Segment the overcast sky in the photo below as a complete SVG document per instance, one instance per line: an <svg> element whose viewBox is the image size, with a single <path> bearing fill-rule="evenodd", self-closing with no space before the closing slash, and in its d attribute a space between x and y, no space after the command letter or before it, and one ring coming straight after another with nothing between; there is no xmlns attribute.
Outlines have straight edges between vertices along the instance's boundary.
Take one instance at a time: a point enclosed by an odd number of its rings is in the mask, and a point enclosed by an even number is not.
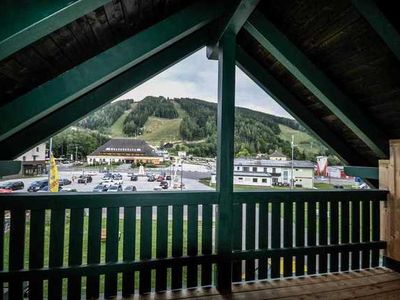
<svg viewBox="0 0 400 300"><path fill-rule="evenodd" d="M147 96L163 96L173 98L187 97L200 99L213 102L217 102L217 61L209 60L206 57L206 50L203 48L197 52L131 91L129 91L118 99L124 99L131 98L137 101L142 99ZM276 115L293 118L283 109L267 94L260 88L238 68L236 68L236 106L240 106Z"/></svg>

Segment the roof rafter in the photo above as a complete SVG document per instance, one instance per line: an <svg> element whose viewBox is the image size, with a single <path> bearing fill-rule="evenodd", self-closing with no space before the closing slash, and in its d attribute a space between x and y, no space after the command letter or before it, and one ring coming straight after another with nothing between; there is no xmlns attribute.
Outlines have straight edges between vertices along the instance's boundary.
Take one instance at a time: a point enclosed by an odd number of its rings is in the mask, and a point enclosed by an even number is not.
<svg viewBox="0 0 400 300"><path fill-rule="evenodd" d="M152 55L162 50L206 25L221 15L224 11L221 3L217 2L212 5L207 1L201 1L189 7L180 11L173 15L92 58L14 100L7 103L0 108L0 113L3 117L0 127L0 141L14 134L55 110L65 105L96 87L104 83L133 66L141 62ZM18 110L18 114L13 113Z"/></svg>
<svg viewBox="0 0 400 300"><path fill-rule="evenodd" d="M236 53L237 57L237 64L241 70L245 73L280 105L302 124L302 126L319 138L322 143L337 154L344 161L351 164L368 165L368 163L364 160L339 137L334 133L322 122L316 117L292 94L280 83L263 67L253 58L248 54L238 45Z"/></svg>
<svg viewBox="0 0 400 300"><path fill-rule="evenodd" d="M308 89L350 129L380 158L387 157L389 151L388 140L385 133L377 127L353 101L346 95L309 59L292 43L266 18L261 13L256 10L243 27L294 76Z"/></svg>
<svg viewBox="0 0 400 300"><path fill-rule="evenodd" d="M383 40L397 58L400 61L400 35L399 33L392 24L385 16L373 0L352 0L353 5L355 6L358 11L367 21L375 31Z"/></svg>
<svg viewBox="0 0 400 300"><path fill-rule="evenodd" d="M13 159L25 152L30 148L44 141L49 137L63 130L74 122L79 120L94 110L97 109L118 97L127 91L136 87L178 62L199 49L206 44L208 37L207 28L203 28L191 35L179 41L126 71L62 107L13 135L3 141L0 150L0 157L3 159Z"/></svg>
<svg viewBox="0 0 400 300"><path fill-rule="evenodd" d="M227 11L225 15L216 26L218 26L216 31L210 43L207 47L207 57L210 59L218 59L218 55L217 44L220 39L225 32L230 31L236 35L241 29L249 17L256 7L260 0L234 0L227 3Z"/></svg>
<svg viewBox="0 0 400 300"><path fill-rule="evenodd" d="M2 11L0 14L1 23L0 40L0 61L15 52L56 30L111 1L112 0L80 0L76 1L64 0L53 0L51 1L25 1L23 9L20 1L6 1L2 6Z"/></svg>

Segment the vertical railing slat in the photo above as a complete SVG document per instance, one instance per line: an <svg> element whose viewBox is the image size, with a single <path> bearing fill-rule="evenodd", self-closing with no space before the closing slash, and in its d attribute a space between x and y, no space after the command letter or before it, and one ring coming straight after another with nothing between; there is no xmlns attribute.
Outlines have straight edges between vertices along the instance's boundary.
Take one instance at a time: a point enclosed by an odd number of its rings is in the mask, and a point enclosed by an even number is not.
<svg viewBox="0 0 400 300"><path fill-rule="evenodd" d="M349 207L349 201L345 199L341 202L341 244L345 244L349 243L350 238L349 229L350 220ZM341 264L340 271L348 271L349 269L349 252L347 251L342 251L341 254Z"/></svg>
<svg viewBox="0 0 400 300"><path fill-rule="evenodd" d="M83 231L84 215L84 210L80 208L71 209L70 216L70 221L69 244L69 249L68 262L69 266L78 266L82 264ZM68 299L79 299L81 296L81 276L72 276L68 278Z"/></svg>
<svg viewBox="0 0 400 300"><path fill-rule="evenodd" d="M299 200L296 204L296 237L296 247L304 247L305 243L305 209L304 202ZM296 276L300 276L304 275L304 255L300 255L296 256Z"/></svg>
<svg viewBox="0 0 400 300"><path fill-rule="evenodd" d="M118 252L119 230L119 207L107 207L106 234L106 249L105 258L106 262L118 262ZM112 297L117 295L118 279L118 273L110 273L105 275L104 293L106 298Z"/></svg>
<svg viewBox="0 0 400 300"><path fill-rule="evenodd" d="M330 244L338 244L339 240L338 238L339 236L339 212L338 201L332 201L330 204ZM339 265L338 252L335 252L330 254L330 272L335 272L339 271Z"/></svg>
<svg viewBox="0 0 400 300"><path fill-rule="evenodd" d="M156 257L160 259L167 257L168 237L168 206L157 206L157 224ZM167 289L167 269L164 265L156 268L156 291L163 291Z"/></svg>
<svg viewBox="0 0 400 300"><path fill-rule="evenodd" d="M233 250L240 251L242 250L242 244L243 228L242 224L243 220L242 216L243 212L243 205L241 204L236 204L234 205L233 206L233 226L232 230L235 234L233 236L233 247L232 245ZM234 261L232 264L232 280L233 282L237 282L242 281L242 261Z"/></svg>
<svg viewBox="0 0 400 300"><path fill-rule="evenodd" d="M281 203L279 202L273 202L272 205L272 215L271 220L272 218L271 229L271 248L275 249L279 249L281 246ZM271 258L271 278L275 278L280 277L280 256L278 255L273 255Z"/></svg>
<svg viewBox="0 0 400 300"><path fill-rule="evenodd" d="M319 202L319 245L327 245L328 243L328 217L327 213L328 209L328 205L327 201L323 200ZM327 271L327 259L328 257L326 253L321 253L323 254L319 254L319 273L326 273Z"/></svg>
<svg viewBox="0 0 400 300"><path fill-rule="evenodd" d="M23 269L24 265L25 231L25 210L21 209L15 209L11 211L9 250L9 271ZM23 299L23 286L21 280L14 280L9 282L9 299Z"/></svg>
<svg viewBox="0 0 400 300"><path fill-rule="evenodd" d="M316 244L316 202L312 201L309 201L307 207L308 211L307 218L307 245L310 246L315 246ZM307 257L307 273L308 275L317 273L316 272L316 255L314 254L308 254Z"/></svg>
<svg viewBox="0 0 400 300"><path fill-rule="evenodd" d="M49 254L49 268L58 267L63 266L64 248L65 219L65 209L52 209L51 212L50 237ZM48 281L48 287L49 299L62 299L62 278L51 276Z"/></svg>
<svg viewBox="0 0 400 300"><path fill-rule="evenodd" d="M213 205L203 205L202 208L202 255L208 255L212 254L212 241L213 209ZM201 286L207 286L212 284L212 263L203 263L201 267Z"/></svg>
<svg viewBox="0 0 400 300"><path fill-rule="evenodd" d="M198 253L198 205L188 205L188 229L187 250L188 256L196 256ZM187 266L187 286L188 288L192 287L196 287L198 284L198 268L197 264L193 263L189 263Z"/></svg>
<svg viewBox="0 0 400 300"><path fill-rule="evenodd" d="M246 245L246 250L250 250L255 249L255 223L256 207L254 203L250 203L252 204L246 204L246 237L245 241ZM247 259L245 265L245 279L246 281L250 281L255 279L255 260L253 259Z"/></svg>
<svg viewBox="0 0 400 300"><path fill-rule="evenodd" d="M90 208L89 211L88 234L87 260L88 264L95 264L100 262L101 246L101 238L102 208ZM86 296L89 299L95 299L99 298L99 283L100 279L99 275L93 275L87 277L87 281Z"/></svg>
<svg viewBox="0 0 400 300"><path fill-rule="evenodd" d="M123 244L123 261L135 261L135 247L136 225L136 207L124 207ZM129 272L124 272L122 282L122 295L126 298L134 294L135 285L134 275L134 271Z"/></svg>
<svg viewBox="0 0 400 300"><path fill-rule="evenodd" d="M380 239L380 205L381 205L379 201L373 201L372 204L372 240L375 241L379 241ZM371 267L375 267L379 266L379 253L380 253L379 249L374 249L376 250L372 250L371 265Z"/></svg>
<svg viewBox="0 0 400 300"><path fill-rule="evenodd" d="M173 208L172 232L172 257L181 257L183 254L183 205L174 205ZM173 290L182 288L182 266L173 266L171 272L171 287Z"/></svg>
<svg viewBox="0 0 400 300"><path fill-rule="evenodd" d="M362 242L370 242L371 238L370 237L371 232L370 221L371 223L370 216L370 201L365 199L362 203ZM362 268L369 268L370 266L370 250L363 250L362 253Z"/></svg>
<svg viewBox="0 0 400 300"><path fill-rule="evenodd" d="M352 236L352 240L351 238L352 243L359 243L360 241L360 201L358 200L352 200L351 219L351 228L352 230L351 234ZM360 267L360 256L359 251L352 251L351 260L351 267L354 271L354 269L359 269Z"/></svg>
<svg viewBox="0 0 400 300"><path fill-rule="evenodd" d="M283 238L284 248L292 248L293 246L293 201L290 199L284 202L284 234ZM293 257L285 254L284 258L283 269L284 267L283 273L285 277L288 277L293 275Z"/></svg>
<svg viewBox="0 0 400 300"><path fill-rule="evenodd" d="M141 208L141 216L140 239L140 260L146 260L152 258L152 206L145 206ZM139 286L139 293L143 294L144 293L149 293L151 290L151 269L143 269L140 271Z"/></svg>
<svg viewBox="0 0 400 300"><path fill-rule="evenodd" d="M260 203L259 206L259 228L258 230L259 234L258 238L259 246L260 249L267 249L268 247L268 231L269 233L268 222L269 218L268 203ZM266 256L265 258L259 259L258 266L258 279L263 279L267 278L268 272L268 259Z"/></svg>
<svg viewBox="0 0 400 300"><path fill-rule="evenodd" d="M30 221L30 232L29 261L29 266L31 269L40 268L44 267L44 244L45 222L45 210L31 210ZM43 292L43 280L35 278L29 281L29 299L41 299L44 297Z"/></svg>

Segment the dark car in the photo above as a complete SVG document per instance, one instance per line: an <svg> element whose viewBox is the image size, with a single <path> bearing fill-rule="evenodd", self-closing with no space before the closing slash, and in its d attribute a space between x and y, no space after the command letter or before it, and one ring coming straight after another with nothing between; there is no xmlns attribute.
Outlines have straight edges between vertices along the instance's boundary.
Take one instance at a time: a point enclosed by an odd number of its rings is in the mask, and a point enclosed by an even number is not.
<svg viewBox="0 0 400 300"><path fill-rule="evenodd" d="M156 181L156 178L153 176L148 177L148 181L147 179L148 182L152 182Z"/></svg>
<svg viewBox="0 0 400 300"><path fill-rule="evenodd" d="M78 182L80 184L84 184L92 182L92 177L87 175L81 175L80 177L79 175Z"/></svg>
<svg viewBox="0 0 400 300"><path fill-rule="evenodd" d="M63 179L59 179L59 186L63 186L68 185L72 183L69 179L65 178L61 178Z"/></svg>
<svg viewBox="0 0 400 300"><path fill-rule="evenodd" d="M15 182L10 182L2 184L0 187L0 188L4 189L15 190L19 190L24 188L24 183L21 181L13 181Z"/></svg>
<svg viewBox="0 0 400 300"><path fill-rule="evenodd" d="M48 185L48 180L46 179L47 180L36 181L31 184L28 188L28 192L36 192Z"/></svg>
<svg viewBox="0 0 400 300"><path fill-rule="evenodd" d="M47 186L49 185L45 186L36 192L42 193L40 192L49 192L49 186ZM60 192L64 190L62 188L60 185L58 191Z"/></svg>
<svg viewBox="0 0 400 300"><path fill-rule="evenodd" d="M106 192L108 190L108 186L106 185L100 184L96 186L93 190L93 192Z"/></svg>
<svg viewBox="0 0 400 300"><path fill-rule="evenodd" d="M124 190L124 191L131 192L135 192L137 190L135 186L126 186Z"/></svg>
<svg viewBox="0 0 400 300"><path fill-rule="evenodd" d="M171 180L171 176L169 175L167 175L166 178L166 180Z"/></svg>
<svg viewBox="0 0 400 300"><path fill-rule="evenodd" d="M112 179L117 180L122 180L123 179L121 174L113 174L112 177Z"/></svg>
<svg viewBox="0 0 400 300"><path fill-rule="evenodd" d="M167 181L163 181L163 183L162 181L160 185L162 189L168 189L169 184L168 183Z"/></svg>
<svg viewBox="0 0 400 300"><path fill-rule="evenodd" d="M137 181L138 180L138 176L136 175L132 175L131 177L131 181Z"/></svg>

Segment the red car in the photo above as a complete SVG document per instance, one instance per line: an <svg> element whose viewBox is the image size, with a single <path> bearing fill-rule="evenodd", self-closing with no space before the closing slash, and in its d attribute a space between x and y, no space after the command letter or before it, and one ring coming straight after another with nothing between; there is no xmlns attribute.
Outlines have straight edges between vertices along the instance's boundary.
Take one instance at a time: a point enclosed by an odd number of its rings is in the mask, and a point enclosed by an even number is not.
<svg viewBox="0 0 400 300"><path fill-rule="evenodd" d="M157 177L157 182L161 182L164 181L164 176L161 175Z"/></svg>
<svg viewBox="0 0 400 300"><path fill-rule="evenodd" d="M0 188L0 193L10 193L13 191L10 189L6 189Z"/></svg>

